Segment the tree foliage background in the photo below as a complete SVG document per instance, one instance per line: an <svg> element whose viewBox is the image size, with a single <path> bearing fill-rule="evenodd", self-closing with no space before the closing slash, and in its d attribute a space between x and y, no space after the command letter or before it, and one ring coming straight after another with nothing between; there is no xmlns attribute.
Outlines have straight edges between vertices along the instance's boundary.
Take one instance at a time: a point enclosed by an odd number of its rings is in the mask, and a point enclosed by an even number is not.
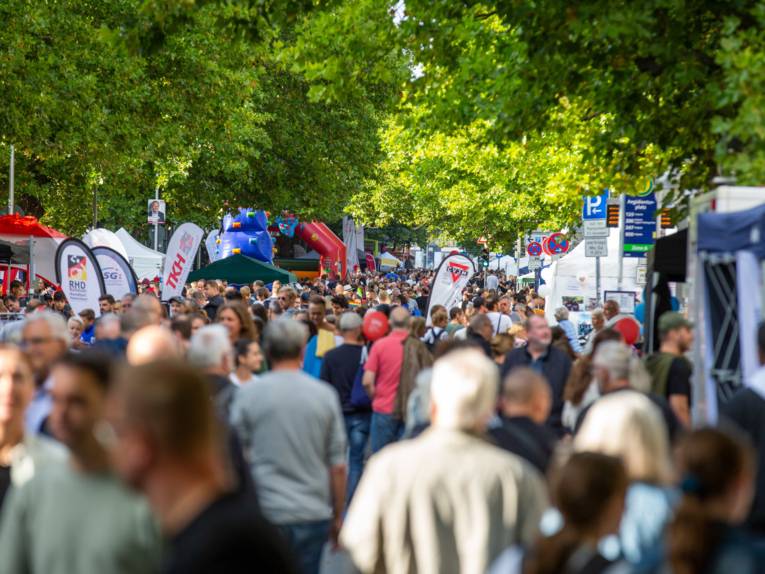
<svg viewBox="0 0 765 574"><path fill-rule="evenodd" d="M647 177L665 176L667 204L682 218L690 194L708 189L716 175L734 176L739 183L759 185L765 178L765 5L751 0L538 1L414 0L197 0L51 0L47 2L7 0L0 5L0 98L0 184L6 185L8 144L17 146L17 193L24 208L69 233L80 233L92 222L91 201L97 192L100 223L110 227L143 225L145 200L158 186L173 218L210 226L227 206L246 205L335 221L348 211L372 226L407 226L464 242L488 235L495 246L509 246L519 234L534 228L556 229L576 222L582 196L608 187L620 194L638 190Z"/></svg>

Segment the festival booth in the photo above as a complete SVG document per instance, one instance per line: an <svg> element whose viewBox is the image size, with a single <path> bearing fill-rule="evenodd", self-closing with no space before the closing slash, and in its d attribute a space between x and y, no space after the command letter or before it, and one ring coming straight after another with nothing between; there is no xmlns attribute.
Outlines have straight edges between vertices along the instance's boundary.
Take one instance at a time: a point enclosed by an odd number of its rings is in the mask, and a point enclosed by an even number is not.
<svg viewBox="0 0 765 574"><path fill-rule="evenodd" d="M711 422L716 421L719 403L727 401L742 384L746 384L759 366L757 350L757 327L762 317L763 301L763 264L765 260L765 204L747 210L723 213L700 213L698 217L693 251L689 254L696 259L690 268L695 289L691 320L696 324L694 350L694 401L699 415Z"/></svg>
<svg viewBox="0 0 765 574"><path fill-rule="evenodd" d="M160 276L163 268L164 255L145 246L131 236L124 228L120 228L115 234L122 244L127 255L128 260L139 280L150 279Z"/></svg>
<svg viewBox="0 0 765 574"><path fill-rule="evenodd" d="M67 237L63 234L42 224L34 217L15 214L0 216L0 242L5 246L0 269L0 275L3 279L2 283L3 293L6 293L10 281L21 277L23 272L28 288L30 277L35 276L50 284L56 284L55 255L59 244ZM6 276L9 280L5 281Z"/></svg>
<svg viewBox="0 0 765 574"><path fill-rule="evenodd" d="M551 323L555 323L554 310L562 306L569 310L571 319L576 325L589 323L591 311L603 305L605 297L616 299L627 314L634 311L627 306L631 302L633 306L643 288L637 284L637 266L643 263L643 259L624 257L621 287L619 283L619 233L611 233L608 239L608 257L602 257L600 264L600 299L596 292L596 259L585 257L585 245L583 241L573 249L552 264L549 269L543 269L541 275L546 284L540 288L540 295L546 297L546 316Z"/></svg>
<svg viewBox="0 0 765 574"><path fill-rule="evenodd" d="M224 280L233 284L248 285L257 280L261 280L265 283L270 283L277 280L284 284L297 282L296 275L272 265L240 254L236 254L217 261L205 267L192 272L188 275L188 281L195 281L201 279L211 279Z"/></svg>

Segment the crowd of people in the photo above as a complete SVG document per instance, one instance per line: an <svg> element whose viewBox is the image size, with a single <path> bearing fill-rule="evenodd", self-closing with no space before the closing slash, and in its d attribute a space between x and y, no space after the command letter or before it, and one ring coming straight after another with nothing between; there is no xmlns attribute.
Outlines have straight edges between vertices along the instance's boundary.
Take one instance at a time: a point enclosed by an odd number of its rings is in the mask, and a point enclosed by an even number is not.
<svg viewBox="0 0 765 574"><path fill-rule="evenodd" d="M645 356L626 343L617 323L626 316L612 300L592 313L593 331L581 338L565 307L546 311L544 299L500 273L478 274L464 290L461 303L451 308L428 304L433 272L417 270L395 273L358 273L344 282L318 278L295 284L228 285L211 279L185 286L183 295L161 303L158 285L141 285L141 293L101 297L98 308L73 313L62 292L27 293L14 283L2 305L20 318L4 323L0 339L0 573L291 572L317 574L326 550L346 552L357 572L580 574L610 573L743 574L765 571L765 487L760 470L765 447L765 368L722 409L719 426L692 425L691 347L694 327L680 312L666 312L658 322L660 349ZM765 325L757 341L765 364Z"/></svg>

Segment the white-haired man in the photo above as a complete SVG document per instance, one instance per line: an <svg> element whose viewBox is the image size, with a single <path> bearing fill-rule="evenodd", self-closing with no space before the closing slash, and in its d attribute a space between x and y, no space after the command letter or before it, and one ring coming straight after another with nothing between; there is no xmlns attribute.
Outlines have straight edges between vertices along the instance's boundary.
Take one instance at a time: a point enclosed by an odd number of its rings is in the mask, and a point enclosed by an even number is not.
<svg viewBox="0 0 765 574"><path fill-rule="evenodd" d="M494 411L498 384L496 366L478 350L466 349L448 354L434 364L431 391L431 428L415 439L389 446L371 459L358 487L341 534L341 542L348 550L356 567L362 572L483 572L503 550L515 544L529 545L536 535L538 523L547 503L542 476L524 461L487 443L482 435Z"/></svg>
<svg viewBox="0 0 765 574"><path fill-rule="evenodd" d="M264 515L282 530L304 574L318 574L324 545L330 537L335 545L342 520L346 487L346 441L339 399L334 389L303 372L301 366L308 334L306 326L295 320L284 318L268 323L264 333L264 350L272 368L256 385L248 385L241 388L232 407L231 420L245 448Z"/></svg>
<svg viewBox="0 0 765 574"><path fill-rule="evenodd" d="M188 351L188 359L191 364L204 372L208 379L215 404L222 418L228 420L231 405L237 390L236 386L230 381L229 375L234 366L234 351L226 328L219 324L201 327L191 338Z"/></svg>
<svg viewBox="0 0 765 574"><path fill-rule="evenodd" d="M65 355L71 343L66 321L60 314L49 311L43 311L31 315L25 320L22 330L22 346L28 355L33 371L37 388L33 399L26 411L26 431L30 434L35 434L43 430L52 407L52 401L50 393L52 382L50 378L50 372L52 365Z"/></svg>

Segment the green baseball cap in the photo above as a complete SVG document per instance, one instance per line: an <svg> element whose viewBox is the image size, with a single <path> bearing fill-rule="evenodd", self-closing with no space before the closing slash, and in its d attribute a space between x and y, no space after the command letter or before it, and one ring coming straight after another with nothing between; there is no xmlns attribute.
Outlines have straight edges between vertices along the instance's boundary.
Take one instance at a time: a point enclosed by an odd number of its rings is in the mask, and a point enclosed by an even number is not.
<svg viewBox="0 0 765 574"><path fill-rule="evenodd" d="M658 329L661 334L663 334L673 330L686 327L692 330L693 326L693 323L689 321L680 313L672 311L668 311L661 315L658 322Z"/></svg>

